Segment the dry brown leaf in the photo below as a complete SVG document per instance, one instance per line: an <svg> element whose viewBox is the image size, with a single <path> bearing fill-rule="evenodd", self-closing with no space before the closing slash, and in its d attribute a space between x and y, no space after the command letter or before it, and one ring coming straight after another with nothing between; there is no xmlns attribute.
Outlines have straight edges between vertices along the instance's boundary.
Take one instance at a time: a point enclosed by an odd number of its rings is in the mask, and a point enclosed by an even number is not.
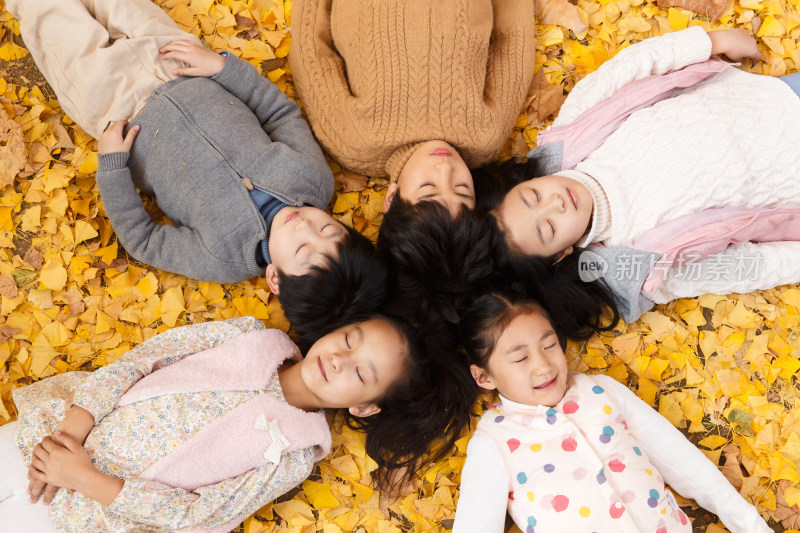
<svg viewBox="0 0 800 533"><path fill-rule="evenodd" d="M39 270L43 266L44 262L44 257L42 253L32 246L26 251L23 260L33 267L35 270Z"/></svg>
<svg viewBox="0 0 800 533"><path fill-rule="evenodd" d="M342 170L342 171L334 175L335 181L335 190L340 193L359 192L365 189L367 185L367 176L362 175L348 170Z"/></svg>
<svg viewBox="0 0 800 533"><path fill-rule="evenodd" d="M11 274L5 274L0 277L0 294L8 298L13 298L17 296L18 292L18 288L16 282L14 278Z"/></svg>
<svg viewBox="0 0 800 533"><path fill-rule="evenodd" d="M683 8L696 13L707 16L716 21L723 13L726 9L727 4L727 0L658 0L657 4L659 8L664 9L671 7L676 7Z"/></svg>
<svg viewBox="0 0 800 533"><path fill-rule="evenodd" d="M540 69L534 77L528 94L529 98L529 106L532 106L536 111L536 118L540 124L546 119L558 111L566 98L562 87L557 85L550 84L545 76L544 69Z"/></svg>
<svg viewBox="0 0 800 533"><path fill-rule="evenodd" d="M26 159L24 149L24 140L21 126L12 119L5 110L0 109L0 189L12 184L18 172L25 167Z"/></svg>
<svg viewBox="0 0 800 533"><path fill-rule="evenodd" d="M535 3L535 15L540 23L546 25L559 25L567 28L571 30L576 34L584 32L587 28L586 24L581 19L577 7L573 5L567 0L538 0Z"/></svg>
<svg viewBox="0 0 800 533"><path fill-rule="evenodd" d="M774 514L776 519L780 521L784 528L789 529L796 529L800 528L800 507L797 505L790 506L784 497L784 493L788 488L792 487L792 483L788 480L784 480L779 481L776 499L777 506Z"/></svg>
<svg viewBox="0 0 800 533"><path fill-rule="evenodd" d="M3 343L14 335L18 333L23 330L20 328L16 328L6 325L2 325L0 328L0 343Z"/></svg>
<svg viewBox="0 0 800 533"><path fill-rule="evenodd" d="M737 490L741 489L743 482L743 477L740 464L740 457L741 453L738 447L734 443L730 443L723 447L723 452L725 455L725 462L721 469L722 473Z"/></svg>

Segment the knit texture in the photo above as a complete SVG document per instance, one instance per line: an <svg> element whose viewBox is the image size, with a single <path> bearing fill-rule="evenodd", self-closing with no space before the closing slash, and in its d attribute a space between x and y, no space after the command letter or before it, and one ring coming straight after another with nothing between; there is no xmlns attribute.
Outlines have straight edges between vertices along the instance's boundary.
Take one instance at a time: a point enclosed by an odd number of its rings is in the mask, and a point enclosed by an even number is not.
<svg viewBox="0 0 800 533"><path fill-rule="evenodd" d="M590 226L587 231L576 244L577 247L585 247L595 241L602 241L607 235L609 226L611 222L611 215L609 203L604 191L600 184L590 176L580 172L567 170L556 173L559 175L572 179L581 183L587 188L591 195L593 203L592 217L590 222Z"/></svg>
<svg viewBox="0 0 800 533"><path fill-rule="evenodd" d="M395 150L427 140L442 139L455 147L470 168L496 159L520 112L532 78L535 59L535 33L534 2L528 0L430 0L419 2L396 0L296 0L293 5L292 50L289 59L295 85L317 139L336 161L352 170L374 176L397 175L402 157L391 158Z"/></svg>
<svg viewBox="0 0 800 533"><path fill-rule="evenodd" d="M310 205L324 210L333 194L333 175L297 105L251 65L229 54L222 70L212 78L179 78L166 83L152 93L142 111L134 118L129 127L138 124L141 128L130 154L109 154L100 156L96 179L106 212L121 243L134 258L155 267L204 281L234 283L263 275L265 269L257 263L256 250L267 236L267 225L248 191L247 183L288 205ZM147 195L155 197L161 209L176 226L154 223L144 207L135 186Z"/></svg>
<svg viewBox="0 0 800 533"><path fill-rule="evenodd" d="M609 222L602 239L595 236L592 241L610 245L620 245L669 220L710 208L731 207L752 207L763 208L800 206L800 181L796 178L800 163L800 100L786 84L775 78L729 69L650 107L635 112L599 147L576 166L575 171L588 175L599 183L606 195L610 211ZM576 116L598 102L612 95L627 82L653 74L661 73L708 59L711 45L705 30L694 28L649 39L623 51L579 83L564 103L557 122Z"/></svg>
<svg viewBox="0 0 800 533"><path fill-rule="evenodd" d="M402 170L410 158L424 143L420 142L407 145L397 148L388 159L385 169L391 183L397 182L397 181Z"/></svg>

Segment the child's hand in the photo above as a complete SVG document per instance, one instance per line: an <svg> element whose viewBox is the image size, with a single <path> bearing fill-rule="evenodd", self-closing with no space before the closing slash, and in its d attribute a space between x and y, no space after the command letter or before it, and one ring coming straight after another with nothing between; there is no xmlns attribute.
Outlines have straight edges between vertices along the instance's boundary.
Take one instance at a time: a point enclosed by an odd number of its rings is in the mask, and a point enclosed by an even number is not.
<svg viewBox="0 0 800 533"><path fill-rule="evenodd" d="M742 28L723 30L707 32L712 43L711 55L719 55L723 54L732 60L738 62L745 58L750 58L757 62L761 59L761 55L759 51L755 40L748 31Z"/></svg>
<svg viewBox="0 0 800 533"><path fill-rule="evenodd" d="M62 421L59 426L60 431L72 437L82 445L86 440L87 437L94 425L94 417L90 412L78 406L73 405ZM44 504L49 504L60 487L39 481L32 478L36 471L34 467L30 466L28 472L28 477L29 481L28 490L32 503L36 503L41 496Z"/></svg>
<svg viewBox="0 0 800 533"><path fill-rule="evenodd" d="M130 152L134 140L140 129L139 125L132 126L127 135L123 137L124 128L128 122L124 120L120 120L115 122L105 130L98 141L98 154L104 154L122 152Z"/></svg>
<svg viewBox="0 0 800 533"><path fill-rule="evenodd" d="M173 75L184 76L209 77L217 74L223 69L225 62L225 57L201 46L184 40L178 40L170 43L160 49L161 57L162 60L171 59L181 61L188 64L190 67L178 68L173 70Z"/></svg>
<svg viewBox="0 0 800 533"><path fill-rule="evenodd" d="M54 436L44 438L41 443L34 448L30 474L32 482L42 482L49 485L77 490L88 481L96 470L88 454L76 439L58 430ZM38 495L30 497L33 503L38 500Z"/></svg>

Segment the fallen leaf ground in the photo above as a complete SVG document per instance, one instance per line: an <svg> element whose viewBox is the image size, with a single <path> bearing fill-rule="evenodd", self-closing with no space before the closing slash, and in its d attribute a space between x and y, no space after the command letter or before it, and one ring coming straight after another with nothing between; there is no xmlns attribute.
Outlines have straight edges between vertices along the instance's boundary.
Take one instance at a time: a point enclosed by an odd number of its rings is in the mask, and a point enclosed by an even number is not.
<svg viewBox="0 0 800 533"><path fill-rule="evenodd" d="M54 374L104 365L157 332L182 324L251 314L284 331L289 325L263 279L232 285L197 282L132 261L119 245L105 215L93 176L97 168L96 143L61 111L55 97L30 60L15 22L0 4L0 296L0 425L15 418L11 390ZM678 427L716 464L777 531L800 530L800 396L797 377L800 361L800 286L794 285L746 295L712 296L680 300L646 314L640 321L569 347L570 368L608 374L626 383ZM557 25L539 26L536 83L506 147L505 155L523 156L563 98L563 92L622 47L646 37L699 24L705 27L745 27L757 36L764 60L746 69L776 76L799 70L800 4L797 0L690 1L699 10L722 9L719 21L659 2L640 0L578 0L579 13L590 29L577 35ZM363 439L331 412L334 450L303 485L244 522L244 532L279 531L301 533L444 531L451 527L468 436L463 437L452 456L422 472L414 493L393 500L371 489L372 461L364 454ZM200 36L215 50L229 49L254 64L292 97L293 89L285 58L290 48L291 0L156 0L181 27ZM333 164L340 187L331 207L336 216L373 238L380 224L385 182L342 172ZM711 514L692 510L696 531L725 531ZM20 141L24 149L15 181L3 165L13 165ZM491 399L485 396L475 406L476 419ZM146 202L157 218L161 216L152 202Z"/></svg>

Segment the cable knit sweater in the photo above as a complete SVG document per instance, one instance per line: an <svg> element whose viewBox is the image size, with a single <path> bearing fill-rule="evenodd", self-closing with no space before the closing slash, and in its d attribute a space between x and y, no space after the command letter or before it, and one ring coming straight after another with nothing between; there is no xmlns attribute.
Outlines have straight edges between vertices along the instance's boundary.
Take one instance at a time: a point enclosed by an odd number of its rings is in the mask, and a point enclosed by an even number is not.
<svg viewBox="0 0 800 533"><path fill-rule="evenodd" d="M597 242L610 246L623 244L661 223L705 209L727 207L800 207L800 127L800 99L786 84L775 78L729 69L667 99L632 114L606 141L572 170L559 173L588 185L596 204L590 232L580 243ZM615 94L626 83L654 74L660 74L709 59L712 44L706 32L698 26L646 40L620 52L577 85L563 105L554 126L569 123L597 103ZM760 254L761 268L754 280L679 280L669 275L653 296L656 303L711 292L722 293L745 292L800 280L800 243L739 243L728 248L727 254Z"/></svg>
<svg viewBox="0 0 800 533"><path fill-rule="evenodd" d="M327 152L344 167L373 176L387 175L386 165L396 151L403 164L415 143L440 138L456 147L469 167L476 167L497 157L520 111L532 79L535 57L534 1L530 0L432 0L412 2L401 0L295 0L293 7L292 44L290 64L296 87L315 135Z"/></svg>

